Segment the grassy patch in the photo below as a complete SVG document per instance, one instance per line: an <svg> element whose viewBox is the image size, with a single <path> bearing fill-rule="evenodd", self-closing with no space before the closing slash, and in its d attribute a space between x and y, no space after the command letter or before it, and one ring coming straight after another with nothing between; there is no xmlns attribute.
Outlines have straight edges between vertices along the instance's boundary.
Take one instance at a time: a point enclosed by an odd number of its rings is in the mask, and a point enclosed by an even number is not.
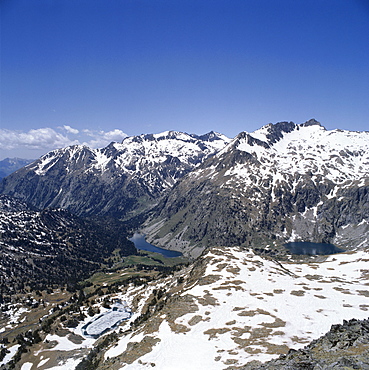
<svg viewBox="0 0 369 370"><path fill-rule="evenodd" d="M92 283L94 285L107 286L115 283L120 281L122 282L127 279L134 276L142 276L142 274L148 275L148 273L146 272L139 272L133 269L128 269L124 270L115 272L100 272L96 273L88 279L86 280ZM90 292L89 291L89 288L85 289L86 293Z"/></svg>
<svg viewBox="0 0 369 370"><path fill-rule="evenodd" d="M146 251L140 251L138 255L132 255L124 258L123 261L119 267L126 267L134 265L141 265L139 264L150 266L164 266L169 267L188 262L188 259L182 256L178 257L166 257L158 253Z"/></svg>

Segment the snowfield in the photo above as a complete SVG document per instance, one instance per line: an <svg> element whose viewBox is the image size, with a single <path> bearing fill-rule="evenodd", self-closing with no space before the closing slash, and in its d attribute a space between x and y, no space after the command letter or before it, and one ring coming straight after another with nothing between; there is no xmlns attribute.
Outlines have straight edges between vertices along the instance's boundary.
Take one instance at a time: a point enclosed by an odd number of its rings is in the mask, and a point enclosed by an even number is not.
<svg viewBox="0 0 369 370"><path fill-rule="evenodd" d="M193 287L182 292L181 297L190 297L197 308L173 320L170 307L155 319L159 321L158 331L152 331L153 321L144 331L140 330L122 338L117 344L106 352L105 359L110 359L130 351L131 343L153 342L152 349L131 363L121 365L121 369L145 369L155 365L160 370L219 369L225 369L231 365L243 365L253 360L266 361L286 352L289 347L298 349L327 332L332 324L341 323L345 319L363 319L369 316L369 272L368 268L369 256L368 252L344 253L328 256L325 261L305 263L287 262L280 263L255 255L252 251L239 248L212 248L205 256L207 265L205 273Z"/></svg>
<svg viewBox="0 0 369 370"><path fill-rule="evenodd" d="M103 308L99 302L101 314L84 319L76 328L47 335L43 347L24 363L22 369L27 370L31 363L39 369L73 370L100 340L91 337L108 331L118 333L120 339L105 350L103 369L121 369L136 370L155 368L163 370L226 369L232 366L241 366L254 360L264 362L287 352L289 348L298 349L327 332L330 326L352 318L363 319L369 317L369 254L366 250L336 254L328 256L309 257L309 262L303 263L291 260L280 262L257 255L251 250L238 247L216 247L208 249L198 261L173 275L138 286L131 284L125 290L109 297L115 302L115 310ZM159 290L164 292L165 305L138 326L131 325L145 310ZM3 364L10 361L19 346L15 345L3 360ZM117 326L113 326L122 319L123 315L127 318Z"/></svg>

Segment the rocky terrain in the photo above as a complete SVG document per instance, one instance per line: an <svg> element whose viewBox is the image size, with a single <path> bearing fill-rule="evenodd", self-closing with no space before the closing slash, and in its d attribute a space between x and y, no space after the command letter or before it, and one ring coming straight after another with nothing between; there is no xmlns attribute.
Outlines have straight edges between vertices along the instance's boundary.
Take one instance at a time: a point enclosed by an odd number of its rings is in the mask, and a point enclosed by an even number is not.
<svg viewBox="0 0 369 370"><path fill-rule="evenodd" d="M17 197L41 209L48 207L65 209L77 215L110 216L123 217L133 210L143 210L147 208L167 189L172 187L175 182L208 157L221 149L230 140L223 135L213 132L200 136L171 131L159 134L134 136L124 139L122 143L112 143L105 148L93 150L85 146L74 146L52 151L36 161L5 178L0 185L0 193Z"/></svg>
<svg viewBox="0 0 369 370"><path fill-rule="evenodd" d="M344 320L343 324L337 324L332 326L328 333L299 350L291 350L286 354L275 360L269 362L263 365L251 365L241 368L244 370L260 369L261 370L273 370L282 369L286 370L307 369L360 369L364 370L369 369L369 319L361 320L352 319L348 321Z"/></svg>
<svg viewBox="0 0 369 370"><path fill-rule="evenodd" d="M268 125L252 133L241 133L227 146L183 178L160 202L144 230L155 245L163 245L195 257L199 255L205 247L213 245L240 245L256 247L271 245L275 242L280 245L288 241L304 241L333 243L344 248L353 249L368 244L369 220L369 132L358 133L338 130L328 131L314 119L299 125L289 122Z"/></svg>

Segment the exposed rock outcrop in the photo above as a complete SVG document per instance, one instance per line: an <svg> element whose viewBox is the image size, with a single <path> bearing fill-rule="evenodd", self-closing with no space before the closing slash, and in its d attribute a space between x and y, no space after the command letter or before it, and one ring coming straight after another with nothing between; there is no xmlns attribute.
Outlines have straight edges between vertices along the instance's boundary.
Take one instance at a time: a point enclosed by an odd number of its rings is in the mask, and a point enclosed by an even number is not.
<svg viewBox="0 0 369 370"><path fill-rule="evenodd" d="M287 355L282 355L277 359L264 364L250 364L242 368L244 370L275 370L279 369L290 370L300 370L360 369L365 370L369 369L369 319L363 320L353 319L349 321L344 321L342 325L332 325L330 331L319 339L312 342L304 348L299 350L290 350Z"/></svg>

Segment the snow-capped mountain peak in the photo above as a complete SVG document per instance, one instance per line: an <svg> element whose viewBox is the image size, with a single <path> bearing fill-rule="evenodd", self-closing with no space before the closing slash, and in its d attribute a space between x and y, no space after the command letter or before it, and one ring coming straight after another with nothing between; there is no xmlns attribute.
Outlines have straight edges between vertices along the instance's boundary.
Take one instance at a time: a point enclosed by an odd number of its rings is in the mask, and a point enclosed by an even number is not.
<svg viewBox="0 0 369 370"><path fill-rule="evenodd" d="M104 214L112 212L122 214L138 202L138 198L146 198L151 201L159 196L163 191L172 187L177 181L207 158L223 148L230 140L223 135L212 132L201 136L174 131L168 131L161 133L135 136L125 138L121 143L113 142L103 149L93 149L80 145L72 146L50 152L28 166L20 170L4 180L2 192L24 198L36 206L42 208L46 206L63 207L79 214L100 212ZM24 185L24 177L33 185L31 189Z"/></svg>
<svg viewBox="0 0 369 370"><path fill-rule="evenodd" d="M222 245L258 245L258 239L279 240L282 245L285 241L305 240L319 242L333 242L352 249L367 244L369 192L369 132L357 132L338 130L327 130L314 119L301 124L286 122L267 125L252 133L242 132L205 164L196 168L178 184L158 208L160 213L147 223L147 232L160 246L168 245L168 239L174 248L195 257L215 240ZM162 229L163 220L170 227L171 233Z"/></svg>
<svg viewBox="0 0 369 370"><path fill-rule="evenodd" d="M369 159L369 133L338 130L327 130L317 121L313 119L298 125L291 122L282 122L274 125L269 124L251 133L242 132L231 143L218 153L219 158L227 152L237 150L249 153L260 163L259 168L265 176L278 172L289 174L299 173L304 174L311 172L328 178L333 181L338 182L349 180L358 180L367 176ZM237 166L231 172L236 176L242 176L241 167ZM249 173L247 167L245 176Z"/></svg>

